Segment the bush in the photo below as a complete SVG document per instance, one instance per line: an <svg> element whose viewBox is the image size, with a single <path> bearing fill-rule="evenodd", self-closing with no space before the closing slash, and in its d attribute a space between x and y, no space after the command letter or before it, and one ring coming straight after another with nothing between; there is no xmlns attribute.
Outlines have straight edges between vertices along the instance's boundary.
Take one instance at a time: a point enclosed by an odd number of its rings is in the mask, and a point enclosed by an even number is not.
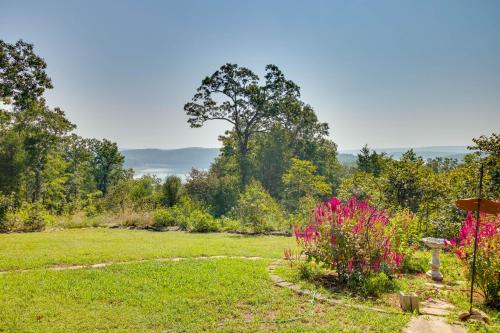
<svg viewBox="0 0 500 333"><path fill-rule="evenodd" d="M327 202L319 205L315 209L310 223L304 228L294 227L294 232L297 240L303 248L303 252L310 260L314 260L336 270L340 281L349 283L361 281L375 273L382 272L390 274L401 266L405 257L411 253L410 243L415 227L415 223L412 214L404 212L391 219L385 211L380 211L365 202L358 201L353 198L344 204L338 199L334 197Z"/></svg>
<svg viewBox="0 0 500 333"><path fill-rule="evenodd" d="M484 298L486 304L494 308L500 308L500 219L495 216L491 216L481 215L481 222L479 226L478 235L476 259L476 270L475 285L482 291ZM447 241L448 246L456 255L467 273L467 277L470 279L470 270L472 266L474 242L476 222L469 211L466 219L463 222L458 238Z"/></svg>
<svg viewBox="0 0 500 333"><path fill-rule="evenodd" d="M176 225L176 219L174 214L173 209L172 209L161 208L154 211L153 214L154 225L156 226L160 226L164 227L168 226L172 226Z"/></svg>
<svg viewBox="0 0 500 333"><path fill-rule="evenodd" d="M192 232L211 232L220 230L220 224L207 212L197 205L188 197L183 197L178 204L168 208L158 209L153 213L154 225L159 226L179 226L181 229Z"/></svg>
<svg viewBox="0 0 500 333"><path fill-rule="evenodd" d="M18 210L14 212L8 212L5 217L5 224L9 230L16 231L26 232L41 231L48 224L54 224L55 218L51 215L43 208L41 204L28 204L26 203Z"/></svg>
<svg viewBox="0 0 500 333"><path fill-rule="evenodd" d="M8 196L2 195L0 192L0 232L3 232L8 231L9 227L6 218L7 213L12 209L14 201L14 197L12 196Z"/></svg>
<svg viewBox="0 0 500 333"><path fill-rule="evenodd" d="M383 272L378 272L361 281L361 282L358 288L361 293L365 296L379 297L382 293L390 291L394 288L394 284L392 280Z"/></svg>
<svg viewBox="0 0 500 333"><path fill-rule="evenodd" d="M219 222L221 231L235 231L239 230L241 226L241 222L235 219L229 217L223 216L218 219L218 224Z"/></svg>
<svg viewBox="0 0 500 333"><path fill-rule="evenodd" d="M317 204L318 200L311 196L304 196L298 200L298 205L294 212L290 214L288 218L290 227L291 226L304 227L310 223L311 212L312 212Z"/></svg>
<svg viewBox="0 0 500 333"><path fill-rule="evenodd" d="M214 232L220 230L220 224L208 213L199 209L192 211L188 219L189 220L189 224L188 230L191 232Z"/></svg>
<svg viewBox="0 0 500 333"><path fill-rule="evenodd" d="M285 223L282 210L278 203L269 195L258 181L252 181L247 187L244 193L240 195L240 198L234 212L234 216L240 220L243 228L248 229L255 233L259 233L269 231L285 229Z"/></svg>

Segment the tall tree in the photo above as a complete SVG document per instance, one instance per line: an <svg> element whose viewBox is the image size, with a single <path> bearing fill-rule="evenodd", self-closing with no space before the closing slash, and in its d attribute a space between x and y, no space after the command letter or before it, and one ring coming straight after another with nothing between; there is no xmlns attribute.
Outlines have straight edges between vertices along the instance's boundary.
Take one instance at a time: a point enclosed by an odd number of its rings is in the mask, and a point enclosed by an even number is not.
<svg viewBox="0 0 500 333"><path fill-rule="evenodd" d="M41 101L35 101L31 100L23 111L15 113L15 119L14 130L22 133L24 150L26 155L26 164L28 171L27 175L33 175L27 179L29 186L29 194L33 203L39 200L43 182L42 173L47 162L48 156L56 149L60 146L64 137L76 127L65 116L64 112L60 108L50 109Z"/></svg>
<svg viewBox="0 0 500 333"><path fill-rule="evenodd" d="M98 190L99 190L106 196L110 184L114 181L123 178L124 169L123 171L124 156L119 152L117 144L106 139L101 141L94 139L91 143L91 149L93 153L93 172Z"/></svg>
<svg viewBox="0 0 500 333"><path fill-rule="evenodd" d="M267 65L264 84L259 84L259 77L249 69L235 64L226 64L210 76L205 78L190 102L185 104L184 109L188 116L191 127L201 127L206 121L215 120L224 120L233 125L238 147L238 155L242 186L246 185L249 179L250 167L248 158L249 150L249 142L256 133L269 131L272 116L277 114L280 101L285 98L298 98L300 94L299 88L294 82L287 80L282 72L274 65Z"/></svg>
<svg viewBox="0 0 500 333"><path fill-rule="evenodd" d="M40 100L45 90L52 88L51 80L45 72L47 66L45 60L34 53L33 45L20 40L14 44L9 44L0 39L0 101L10 105L11 101L16 107L25 108L29 105L30 101Z"/></svg>

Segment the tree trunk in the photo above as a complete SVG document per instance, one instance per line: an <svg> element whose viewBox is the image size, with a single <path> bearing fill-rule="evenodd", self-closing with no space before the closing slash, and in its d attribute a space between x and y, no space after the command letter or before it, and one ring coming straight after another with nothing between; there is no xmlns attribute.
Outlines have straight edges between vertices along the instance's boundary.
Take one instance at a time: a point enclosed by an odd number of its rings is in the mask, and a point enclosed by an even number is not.
<svg viewBox="0 0 500 333"><path fill-rule="evenodd" d="M250 164L248 160L248 140L246 137L240 144L239 155L240 155L238 159L240 171L241 179L240 178L241 184L241 185L242 191L248 183L250 179Z"/></svg>

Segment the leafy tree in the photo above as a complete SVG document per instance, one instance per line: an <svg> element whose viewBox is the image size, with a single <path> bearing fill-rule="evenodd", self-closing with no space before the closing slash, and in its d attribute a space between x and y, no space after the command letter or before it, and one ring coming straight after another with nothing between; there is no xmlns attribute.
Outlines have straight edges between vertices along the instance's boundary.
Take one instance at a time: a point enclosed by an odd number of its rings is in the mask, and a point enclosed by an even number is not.
<svg viewBox="0 0 500 333"><path fill-rule="evenodd" d="M396 207L407 208L417 213L423 193L423 189L420 183L420 173L423 166L423 160L417 157L413 150L410 150L402 155L401 160L397 161L393 161L386 166L384 176L387 180L385 188L385 194L389 204Z"/></svg>
<svg viewBox="0 0 500 333"><path fill-rule="evenodd" d="M476 155L483 156L483 165L485 166L486 172L490 174L491 180L489 191L491 197L500 197L500 135L492 132L492 135L488 137L483 135L478 138L473 138L474 145L467 148L476 151Z"/></svg>
<svg viewBox="0 0 500 333"><path fill-rule="evenodd" d="M371 173L357 171L357 172L342 179L342 182L337 192L340 199L344 201L347 201L353 197L361 201L366 201L378 208L383 208L386 202L384 191L386 179L380 177L376 177Z"/></svg>
<svg viewBox="0 0 500 333"><path fill-rule="evenodd" d="M256 138L255 143L254 155L252 157L253 163L253 175L263 186L270 194L273 198L282 199L283 193L283 175L289 167L291 158L293 156L288 144L287 131L276 125L269 133L263 134Z"/></svg>
<svg viewBox="0 0 500 333"><path fill-rule="evenodd" d="M357 156L357 166L360 171L370 173L376 176L380 175L383 169L386 159L386 153L382 153L378 154L375 150L370 152L370 150L366 144Z"/></svg>
<svg viewBox="0 0 500 333"><path fill-rule="evenodd" d="M211 171L202 171L195 169L192 170L188 177L185 187L187 194L198 203L210 211L213 216L218 217L227 213L234 207L238 200L240 192L239 189L239 177L232 175L218 175L213 165Z"/></svg>
<svg viewBox="0 0 500 333"><path fill-rule="evenodd" d="M64 112L58 108L52 110L40 102L30 102L23 111L14 113L15 121L14 126L14 130L22 133L23 141L23 146L26 156L25 162L27 169L26 173L28 186L28 192L31 202L35 202L39 200L43 184L42 173L47 162L48 156L55 150L59 148L63 138L76 127L65 117Z"/></svg>
<svg viewBox="0 0 500 333"><path fill-rule="evenodd" d="M93 139L90 144L93 155L92 170L96 183L98 189L106 196L109 185L113 182L124 178L128 178L128 176L123 168L124 156L119 152L117 144L105 139L101 141Z"/></svg>
<svg viewBox="0 0 500 333"><path fill-rule="evenodd" d="M163 204L167 207L171 207L175 205L179 200L181 196L182 192L182 181L178 176L172 175L166 178L162 186L162 199Z"/></svg>
<svg viewBox="0 0 500 333"><path fill-rule="evenodd" d="M302 160L295 158L291 158L291 165L287 172L283 176L283 180L287 205L293 211L297 205L298 201L301 197L308 196L318 198L327 196L331 194L331 188L325 180L325 177L316 174L316 167L309 161Z"/></svg>
<svg viewBox="0 0 500 333"><path fill-rule="evenodd" d="M134 208L139 209L146 210L155 208L162 198L162 194L159 190L161 182L161 180L153 176L145 175L138 179L135 179L132 181L130 193L131 199L134 205Z"/></svg>
<svg viewBox="0 0 500 333"><path fill-rule="evenodd" d="M0 110L0 189L0 193L7 195L18 191L20 187L25 166L25 152L23 148L23 139L21 135L18 131L14 131L12 127L12 118L10 113Z"/></svg>
<svg viewBox="0 0 500 333"><path fill-rule="evenodd" d="M234 214L240 221L243 227L249 229L253 232L258 233L275 230L279 230L284 228L284 219L281 207L265 190L259 182L254 180L248 184L244 192L240 196L237 206L235 207Z"/></svg>
<svg viewBox="0 0 500 333"><path fill-rule="evenodd" d="M34 49L33 45L20 40L14 44L9 44L0 39L0 100L7 104L12 101L15 106L24 109L32 102L41 98L45 90L52 88L51 80L45 72L47 66L44 60L34 53Z"/></svg>
<svg viewBox="0 0 500 333"><path fill-rule="evenodd" d="M63 158L68 163L65 171L67 175L66 190L66 200L74 205L77 204L81 200L87 197L87 194L95 192L97 190L95 181L92 170L93 155L91 149L91 140L82 138L75 134L70 135L65 142L65 147L62 153Z"/></svg>
<svg viewBox="0 0 500 333"><path fill-rule="evenodd" d="M265 83L259 86L259 77L247 68L232 64L225 64L213 74L203 80L192 100L184 106L184 110L190 117L188 121L192 127L201 127L206 121L215 120L223 120L229 122L233 127L237 148L239 165L242 185L246 185L250 178L250 167L248 158L250 141L256 133L268 131L271 117L276 114L279 103L283 98L299 98L299 87L291 81L286 79L282 72L274 65L266 65Z"/></svg>
<svg viewBox="0 0 500 333"><path fill-rule="evenodd" d="M435 173L440 173L449 171L457 167L458 165L458 160L453 158L445 157L436 157L431 159L431 158L427 159L426 166L430 167Z"/></svg>

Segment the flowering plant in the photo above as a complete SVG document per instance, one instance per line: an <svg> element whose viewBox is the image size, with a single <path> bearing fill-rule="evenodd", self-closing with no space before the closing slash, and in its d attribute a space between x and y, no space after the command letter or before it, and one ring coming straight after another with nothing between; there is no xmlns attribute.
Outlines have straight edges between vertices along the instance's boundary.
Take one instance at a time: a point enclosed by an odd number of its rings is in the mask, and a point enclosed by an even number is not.
<svg viewBox="0 0 500 333"><path fill-rule="evenodd" d="M500 307L500 217L491 215L481 214L478 232L478 237L476 257L476 270L475 283L482 292L486 303L494 307ZM470 211L463 222L458 237L445 242L448 246L455 254L467 272L467 276L470 280L470 271L472 267L476 221Z"/></svg>
<svg viewBox="0 0 500 333"><path fill-rule="evenodd" d="M335 269L341 281L358 280L377 272L391 273L398 269L411 252L411 242L416 235L414 218L412 213L406 211L391 217L386 211L377 209L366 202L352 198L345 204L335 197L327 201L317 206L313 211L310 223L303 229L294 226L294 232L297 240L303 248L303 252L309 259L313 259Z"/></svg>

